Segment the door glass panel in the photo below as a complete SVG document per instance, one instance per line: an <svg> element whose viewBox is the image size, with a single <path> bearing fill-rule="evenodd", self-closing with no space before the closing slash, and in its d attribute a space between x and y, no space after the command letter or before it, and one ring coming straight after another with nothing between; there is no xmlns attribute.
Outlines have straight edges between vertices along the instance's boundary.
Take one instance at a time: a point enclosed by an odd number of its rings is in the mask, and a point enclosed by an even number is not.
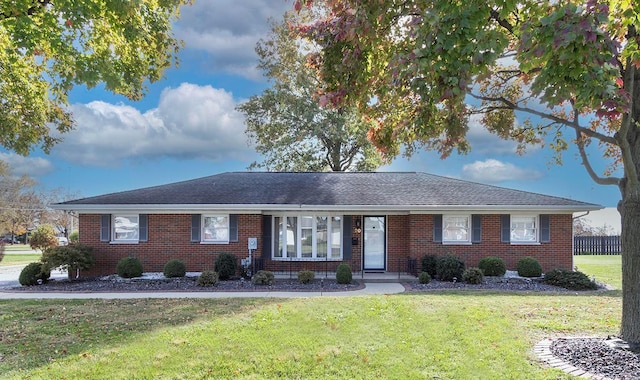
<svg viewBox="0 0 640 380"><path fill-rule="evenodd" d="M342 229L341 228L341 217L331 217L331 258L340 258L341 256L340 250L341 250L342 235L341 234Z"/></svg>
<svg viewBox="0 0 640 380"><path fill-rule="evenodd" d="M307 258L311 258L313 253L313 216L303 216L301 219L301 241L302 257Z"/></svg>
<svg viewBox="0 0 640 380"><path fill-rule="evenodd" d="M286 240L287 248L286 246L287 252L287 257L297 257L297 221L298 217L287 217L287 231Z"/></svg>
<svg viewBox="0 0 640 380"><path fill-rule="evenodd" d="M385 217L364 217L364 269L385 269Z"/></svg>
<svg viewBox="0 0 640 380"><path fill-rule="evenodd" d="M327 252L328 237L327 222L327 216L316 217L316 229L317 251L317 257L326 258Z"/></svg>

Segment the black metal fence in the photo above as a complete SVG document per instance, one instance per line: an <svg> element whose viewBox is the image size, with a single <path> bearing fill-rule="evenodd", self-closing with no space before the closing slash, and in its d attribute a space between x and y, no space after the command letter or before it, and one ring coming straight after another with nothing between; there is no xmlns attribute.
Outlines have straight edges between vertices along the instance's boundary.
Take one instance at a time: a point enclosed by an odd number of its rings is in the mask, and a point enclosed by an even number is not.
<svg viewBox="0 0 640 380"><path fill-rule="evenodd" d="M620 236L574 236L574 255L617 255L621 254L621 241Z"/></svg>

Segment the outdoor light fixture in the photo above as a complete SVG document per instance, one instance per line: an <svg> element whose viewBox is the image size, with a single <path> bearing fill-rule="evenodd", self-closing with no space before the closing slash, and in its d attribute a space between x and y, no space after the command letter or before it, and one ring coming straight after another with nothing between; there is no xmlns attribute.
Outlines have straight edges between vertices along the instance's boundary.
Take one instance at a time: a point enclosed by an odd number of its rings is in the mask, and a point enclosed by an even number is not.
<svg viewBox="0 0 640 380"><path fill-rule="evenodd" d="M362 229L361 228L361 219L359 218L355 220L355 225L354 232L359 233L361 233Z"/></svg>

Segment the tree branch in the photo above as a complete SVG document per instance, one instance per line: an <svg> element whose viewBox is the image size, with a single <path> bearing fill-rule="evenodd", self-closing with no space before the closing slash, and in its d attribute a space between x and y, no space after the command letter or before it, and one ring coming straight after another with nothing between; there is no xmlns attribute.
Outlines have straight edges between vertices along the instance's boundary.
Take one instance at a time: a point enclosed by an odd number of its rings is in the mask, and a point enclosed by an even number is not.
<svg viewBox="0 0 640 380"><path fill-rule="evenodd" d="M469 95L479 100L502 103L509 109L511 109L524 112L562 124L572 128L579 132L603 142L615 145L619 145L617 140L614 138L581 126L575 122L572 122L556 116L527 107L520 106L517 104L503 97L490 97L482 96L471 93Z"/></svg>
<svg viewBox="0 0 640 380"><path fill-rule="evenodd" d="M630 109L623 119L619 131L615 134L618 136L617 141L621 149L625 175L628 181L630 181L632 185L638 184L638 177L637 168L634 162L631 152L631 147L627 138L628 132L629 134L632 127L634 101L631 101L629 105ZM635 70L630 58L627 58L627 68L624 74L624 81L626 89L629 94L629 98L633 99L634 95L635 79Z"/></svg>

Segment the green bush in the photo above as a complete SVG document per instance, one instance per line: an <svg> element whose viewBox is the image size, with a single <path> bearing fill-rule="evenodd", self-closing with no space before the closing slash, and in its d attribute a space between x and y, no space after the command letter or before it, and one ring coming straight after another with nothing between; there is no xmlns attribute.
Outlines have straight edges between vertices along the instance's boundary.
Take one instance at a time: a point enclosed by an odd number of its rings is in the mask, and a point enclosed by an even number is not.
<svg viewBox="0 0 640 380"><path fill-rule="evenodd" d="M446 255L437 259L436 270L436 274L439 280L444 281L453 281L455 278L457 281L461 281L465 267L464 262L456 256L450 255Z"/></svg>
<svg viewBox="0 0 640 380"><path fill-rule="evenodd" d="M336 282L339 284L350 284L352 280L352 273L350 267L346 264L342 263L338 265L336 272Z"/></svg>
<svg viewBox="0 0 640 380"><path fill-rule="evenodd" d="M165 277L170 278L180 277L184 277L186 273L186 265L181 261L177 259L172 259L166 263L163 269L163 273Z"/></svg>
<svg viewBox="0 0 640 380"><path fill-rule="evenodd" d="M214 268L218 275L220 280L228 280L236 275L237 267L237 260L234 254L224 252L219 254L214 263Z"/></svg>
<svg viewBox="0 0 640 380"><path fill-rule="evenodd" d="M436 276L437 257L433 255L426 255L422 257L421 262L421 272L425 272L427 273L432 277Z"/></svg>
<svg viewBox="0 0 640 380"><path fill-rule="evenodd" d="M524 277L540 277L542 274L542 268L538 261L534 258L530 257L523 257L518 261L517 268L518 275Z"/></svg>
<svg viewBox="0 0 640 380"><path fill-rule="evenodd" d="M420 284L427 284L431 282L431 277L429 273L425 271L424 271L419 274L418 279Z"/></svg>
<svg viewBox="0 0 640 380"><path fill-rule="evenodd" d="M68 240L69 238L69 243L78 243L79 241L79 232L77 231L75 231L70 234L69 235Z"/></svg>
<svg viewBox="0 0 640 380"><path fill-rule="evenodd" d="M548 284L561 287L572 290L596 290L598 287L596 283L588 278L588 276L581 272L577 271L572 271L560 269L553 269L553 270L546 272L544 278L544 282Z"/></svg>
<svg viewBox="0 0 640 380"><path fill-rule="evenodd" d="M502 259L498 257L491 256L489 257L485 257L481 259L478 266L482 271L485 276L503 276L506 272L506 267L505 263Z"/></svg>
<svg viewBox="0 0 640 380"><path fill-rule="evenodd" d="M42 263L38 262L34 262L29 264L23 268L19 276L19 283L24 286L31 286L46 282L50 278L50 273L47 269Z"/></svg>
<svg viewBox="0 0 640 380"><path fill-rule="evenodd" d="M59 242L54 229L51 225L47 224L42 224L37 227L31 234L29 241L29 243L32 249L37 250L43 251L47 248L58 246Z"/></svg>
<svg viewBox="0 0 640 380"><path fill-rule="evenodd" d="M90 268L96 263L92 253L93 249L92 247L80 244L70 244L66 246L59 246L47 248L44 251L41 259L46 268L49 270L56 268L61 268L71 273L77 270L85 270Z"/></svg>
<svg viewBox="0 0 640 380"><path fill-rule="evenodd" d="M140 260L134 257L126 257L119 260L116 268L116 272L120 277L125 278L129 278L140 277L143 272L143 268Z"/></svg>
<svg viewBox="0 0 640 380"><path fill-rule="evenodd" d="M480 284L483 282L484 278L483 272L481 269L472 267L465 270L462 277L464 281L465 282L471 284Z"/></svg>
<svg viewBox="0 0 640 380"><path fill-rule="evenodd" d="M254 285L273 285L275 281L274 275L272 272L264 270L260 270L253 276L251 280Z"/></svg>
<svg viewBox="0 0 640 380"><path fill-rule="evenodd" d="M305 270L298 272L298 278L299 282L303 284L307 284L314 280L315 276L315 272L308 270Z"/></svg>
<svg viewBox="0 0 640 380"><path fill-rule="evenodd" d="M200 275L197 280L197 285L203 287L215 286L218 282L218 273L214 271L208 270L204 270Z"/></svg>

